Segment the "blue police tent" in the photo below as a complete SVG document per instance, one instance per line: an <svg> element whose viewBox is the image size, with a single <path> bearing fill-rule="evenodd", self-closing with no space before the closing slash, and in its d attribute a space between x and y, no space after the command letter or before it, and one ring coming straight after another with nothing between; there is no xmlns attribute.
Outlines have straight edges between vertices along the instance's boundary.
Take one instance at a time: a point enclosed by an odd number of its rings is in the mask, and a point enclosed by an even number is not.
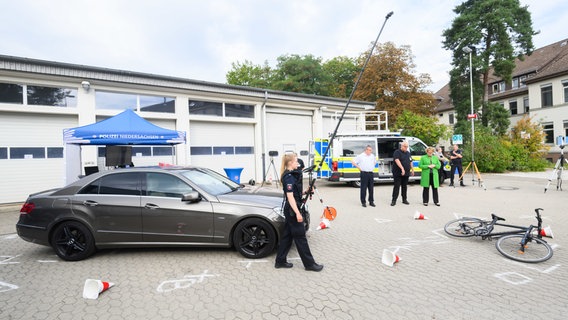
<svg viewBox="0 0 568 320"><path fill-rule="evenodd" d="M173 145L187 142L185 132L162 128L153 124L137 115L134 111L128 109L123 112L115 116L93 124L63 130L63 138L66 148L65 154L66 168L66 183L74 182L81 173L81 156L80 145Z"/></svg>

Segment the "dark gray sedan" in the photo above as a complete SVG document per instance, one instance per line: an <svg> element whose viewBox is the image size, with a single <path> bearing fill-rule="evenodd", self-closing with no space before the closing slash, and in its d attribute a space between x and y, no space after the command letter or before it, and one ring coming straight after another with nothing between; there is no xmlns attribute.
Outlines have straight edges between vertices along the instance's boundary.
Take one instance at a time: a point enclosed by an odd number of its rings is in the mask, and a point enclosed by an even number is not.
<svg viewBox="0 0 568 320"><path fill-rule="evenodd" d="M18 234L24 240L43 245L52 246L59 257L69 261L81 260L91 256L97 249L129 247L186 246L234 247L246 258L262 258L273 252L277 245L284 223L281 211L282 195L277 192L261 194L236 183L214 171L199 167L131 168L99 172L85 177L63 188L50 190L30 195L22 207L19 220L16 226Z"/></svg>

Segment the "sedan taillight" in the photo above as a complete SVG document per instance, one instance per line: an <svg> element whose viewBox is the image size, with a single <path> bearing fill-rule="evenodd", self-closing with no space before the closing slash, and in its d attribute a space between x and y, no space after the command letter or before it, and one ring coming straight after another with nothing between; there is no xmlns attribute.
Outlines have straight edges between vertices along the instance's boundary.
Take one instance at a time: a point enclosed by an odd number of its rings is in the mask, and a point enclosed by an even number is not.
<svg viewBox="0 0 568 320"><path fill-rule="evenodd" d="M35 204L31 202L27 202L25 203L24 203L20 211L21 214L28 214L32 212L35 208Z"/></svg>

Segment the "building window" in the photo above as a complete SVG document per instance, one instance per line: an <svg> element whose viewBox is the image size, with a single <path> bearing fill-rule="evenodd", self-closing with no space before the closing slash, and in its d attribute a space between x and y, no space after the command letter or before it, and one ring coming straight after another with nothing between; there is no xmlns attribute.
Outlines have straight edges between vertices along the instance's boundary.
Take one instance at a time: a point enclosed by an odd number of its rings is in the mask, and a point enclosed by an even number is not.
<svg viewBox="0 0 568 320"><path fill-rule="evenodd" d="M171 97L152 96L138 95L139 103L138 103L140 111L154 112L171 113L175 113L175 98Z"/></svg>
<svg viewBox="0 0 568 320"><path fill-rule="evenodd" d="M216 116L223 117L223 108L222 103L216 102L199 101L195 101L189 100L189 115L205 115Z"/></svg>
<svg viewBox="0 0 568 320"><path fill-rule="evenodd" d="M10 150L10 158L13 159L32 159L45 158L45 148L41 147L11 147Z"/></svg>
<svg viewBox="0 0 568 320"><path fill-rule="evenodd" d="M212 147L199 147L191 146L190 149L191 155L212 155Z"/></svg>
<svg viewBox="0 0 568 320"><path fill-rule="evenodd" d="M254 118L254 105L249 105L226 103L217 102L199 101L189 100L189 113L192 115L203 115L223 117Z"/></svg>
<svg viewBox="0 0 568 320"><path fill-rule="evenodd" d="M512 89L518 89L519 87L519 79L520 78L516 77L512 79Z"/></svg>
<svg viewBox="0 0 568 320"><path fill-rule="evenodd" d="M519 79L519 83L521 88L524 87L526 87L526 83L525 82L527 78L527 77L525 74L524 76L520 76Z"/></svg>
<svg viewBox="0 0 568 320"><path fill-rule="evenodd" d="M171 156L175 154L175 148L169 147L153 147L153 155L156 156Z"/></svg>
<svg viewBox="0 0 568 320"><path fill-rule="evenodd" d="M529 97L527 96L528 97L524 97L523 100L524 113L528 113L530 112L529 101Z"/></svg>
<svg viewBox="0 0 568 320"><path fill-rule="evenodd" d="M97 90L95 93L95 101L96 109L126 110L126 109L137 110L137 97L135 94L121 93L110 92L100 91Z"/></svg>
<svg viewBox="0 0 568 320"><path fill-rule="evenodd" d="M61 107L77 107L77 89L60 88L39 86L27 85L27 104L30 105L58 106Z"/></svg>
<svg viewBox="0 0 568 320"><path fill-rule="evenodd" d="M565 81L562 81L564 96L564 103L568 103L568 80L563 80Z"/></svg>
<svg viewBox="0 0 568 320"><path fill-rule="evenodd" d="M63 148L61 147L48 147L47 150L47 158L63 158Z"/></svg>
<svg viewBox="0 0 568 320"><path fill-rule="evenodd" d="M152 147L141 147L133 146L132 149L132 155L135 156L139 157L142 156L150 156L153 154L151 153Z"/></svg>
<svg viewBox="0 0 568 320"><path fill-rule="evenodd" d="M1 147L0 150L0 159L7 159L8 157L8 148L4 147Z"/></svg>
<svg viewBox="0 0 568 320"><path fill-rule="evenodd" d="M249 105L235 104L225 103L225 116L228 117L254 118L254 107L253 105Z"/></svg>
<svg viewBox="0 0 568 320"><path fill-rule="evenodd" d="M541 99L542 107L549 107L553 105L553 101L552 96L553 98L552 85L550 84L546 85L541 87Z"/></svg>
<svg viewBox="0 0 568 320"><path fill-rule="evenodd" d="M517 101L515 100L510 100L509 103L509 107L511 115L515 115L518 114L517 105Z"/></svg>
<svg viewBox="0 0 568 320"><path fill-rule="evenodd" d="M549 144L553 144L554 142L554 127L553 123L543 123L542 125L544 134L545 134L544 142Z"/></svg>
<svg viewBox="0 0 568 320"><path fill-rule="evenodd" d="M505 82L503 81L500 82L492 84L492 93L494 94L502 92L506 91L505 90Z"/></svg>
<svg viewBox="0 0 568 320"><path fill-rule="evenodd" d="M0 103L6 103L23 104L23 87L22 85L6 83L0 83Z"/></svg>
<svg viewBox="0 0 568 320"><path fill-rule="evenodd" d="M564 134L565 137L568 137L568 120L564 120L563 122ZM566 142L567 144L568 142L568 141Z"/></svg>
<svg viewBox="0 0 568 320"><path fill-rule="evenodd" d="M124 93L100 91L96 91L95 95L96 103L96 109L102 109L121 110L130 109L136 111L171 113L175 113L175 98L171 97L158 96L142 95L128 93Z"/></svg>
<svg viewBox="0 0 568 320"><path fill-rule="evenodd" d="M240 146L236 146L235 149L235 154L254 154L254 147Z"/></svg>
<svg viewBox="0 0 568 320"><path fill-rule="evenodd" d="M449 124L452 124L453 125L455 121L454 114L455 113L449 113Z"/></svg>
<svg viewBox="0 0 568 320"><path fill-rule="evenodd" d="M218 155L227 155L234 154L234 147L226 146L214 146L213 149L213 154Z"/></svg>

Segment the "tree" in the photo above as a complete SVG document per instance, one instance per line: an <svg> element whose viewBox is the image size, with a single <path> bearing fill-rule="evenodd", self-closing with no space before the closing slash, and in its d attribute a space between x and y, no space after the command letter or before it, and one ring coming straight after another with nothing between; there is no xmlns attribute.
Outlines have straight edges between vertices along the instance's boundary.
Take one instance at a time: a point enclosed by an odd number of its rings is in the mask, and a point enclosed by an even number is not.
<svg viewBox="0 0 568 320"><path fill-rule="evenodd" d="M545 134L540 124L532 122L532 118L526 115L520 120L519 120L511 130L510 134L511 152L513 156L513 159L510 170L528 171L543 170L548 164L544 157L549 148L545 143L544 145Z"/></svg>
<svg viewBox="0 0 568 320"><path fill-rule="evenodd" d="M265 88L269 88L271 84L272 70L266 61L263 66L253 64L253 63L245 59L245 62L241 63L240 62L232 63L232 69L226 75L227 84L254 87Z"/></svg>
<svg viewBox="0 0 568 320"><path fill-rule="evenodd" d="M414 72L415 66L410 46L402 46L398 49L391 41L384 44L378 44L362 76L358 87L354 95L355 99L366 101L376 101L376 109L388 111L389 119L395 122L397 118L405 110L421 115L433 115L435 107L433 95L425 89L432 82L428 74L423 74L415 77ZM368 56L368 52L360 56L359 60L362 64L364 59Z"/></svg>
<svg viewBox="0 0 568 320"><path fill-rule="evenodd" d="M327 91L331 97L345 98L349 97L353 88L356 77L360 68L356 63L355 59L344 56L340 56L331 59L323 64L323 70L328 76Z"/></svg>
<svg viewBox="0 0 568 320"><path fill-rule="evenodd" d="M449 29L444 30L443 35L445 39L443 43L444 48L453 51L453 69L450 73L452 78L459 78L468 75L469 59L469 54L463 51L464 46L473 48L472 57L474 85L474 99L475 111L481 104L482 112L482 123L487 127L490 117L489 113L495 109L488 108L486 91L491 69L494 75L510 83L515 64L515 58L523 59L523 55L530 55L534 49L531 37L536 34L532 27L531 15L526 6L521 6L519 0L469 0L455 7L454 11L457 15ZM457 86L464 83L463 81L454 80L450 90L457 93L451 98L462 97ZM455 106L458 114L458 122L467 120L467 113ZM481 78L481 82L476 81Z"/></svg>
<svg viewBox="0 0 568 320"><path fill-rule="evenodd" d="M431 146L435 145L442 139L450 139L450 129L445 125L438 123L437 119L432 116L417 115L405 109L397 119L393 129L398 130L402 130L402 134L408 136L414 136L419 138L428 145Z"/></svg>
<svg viewBox="0 0 568 320"><path fill-rule="evenodd" d="M321 58L317 58L312 55L301 56L296 54L291 55L285 55L278 57L277 67L275 71L272 86L273 89L290 92L295 92L319 95L325 96L328 95L328 76L324 71L322 67Z"/></svg>

